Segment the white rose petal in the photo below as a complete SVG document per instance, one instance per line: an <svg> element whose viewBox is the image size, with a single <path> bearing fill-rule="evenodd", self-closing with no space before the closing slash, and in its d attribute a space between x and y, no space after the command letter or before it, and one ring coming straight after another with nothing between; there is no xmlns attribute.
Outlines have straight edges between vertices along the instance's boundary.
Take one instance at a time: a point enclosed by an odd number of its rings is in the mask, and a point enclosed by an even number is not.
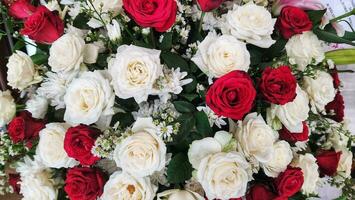
<svg viewBox="0 0 355 200"><path fill-rule="evenodd" d="M38 74L38 72L35 68L34 64L31 59L28 55L20 51L15 51L17 52L11 55L7 64L8 71L7 72L7 77L8 85L15 89L22 90L33 84L34 84L38 83L42 81L42 77Z"/></svg>
<svg viewBox="0 0 355 200"><path fill-rule="evenodd" d="M67 33L61 37L53 43L50 49L50 55L47 63L51 66L51 70L55 72L68 72L74 70L78 70L81 64L84 60L85 41L79 36L75 34L71 33Z"/></svg>
<svg viewBox="0 0 355 200"><path fill-rule="evenodd" d="M323 61L325 57L323 48L322 43L312 31L308 31L301 34L296 35L290 38L285 47L286 47L287 54L289 58L289 62L292 64L297 64L298 68L298 70L303 71L304 71L306 67L310 64L317 64Z"/></svg>
<svg viewBox="0 0 355 200"><path fill-rule="evenodd" d="M16 104L9 90L5 90L7 91L0 91L0 127L2 127L9 123L15 115L16 113Z"/></svg>
<svg viewBox="0 0 355 200"><path fill-rule="evenodd" d="M133 97L137 103L140 103L147 100L148 96L153 93L153 85L156 80L162 73L162 67L160 63L160 51L157 50L144 48L132 45L131 46L121 45L117 51L116 58L111 60L109 63L108 70L111 75L113 80L112 82L116 95L120 98L127 99Z"/></svg>
<svg viewBox="0 0 355 200"><path fill-rule="evenodd" d="M100 48L100 47L94 44L86 44L84 48L84 54L83 61L88 64L92 64L96 63L98 56Z"/></svg>
<svg viewBox="0 0 355 200"><path fill-rule="evenodd" d="M210 32L202 42L198 46L198 50L195 56L191 60L195 62L196 64L204 73L210 77L220 77L232 71L237 70L248 71L250 63L250 55L246 47L246 44L237 40L237 39L231 36L225 35L219 36L214 32Z"/></svg>
<svg viewBox="0 0 355 200"><path fill-rule="evenodd" d="M152 118L138 118L132 127L132 131L134 134L128 137L121 142L115 149L113 157L118 167L122 168L122 170L129 173L135 177L143 177L151 175L155 172L161 171L165 167L166 161L166 153L167 149L165 144L161 138L157 134L158 131L156 126L153 123Z"/></svg>
<svg viewBox="0 0 355 200"><path fill-rule="evenodd" d="M273 32L275 23L276 23L276 19L273 19L271 13L265 8L261 6L256 5L252 3L249 3L242 6L235 5L233 9L228 12L224 17L225 21L222 25L222 32L225 34L229 34L237 38L237 39L246 41L246 42L262 48L268 48L276 42L270 37Z"/></svg>
<svg viewBox="0 0 355 200"><path fill-rule="evenodd" d="M157 196L157 200L205 200L205 198L198 194L194 192L187 190L172 189L159 193Z"/></svg>
<svg viewBox="0 0 355 200"><path fill-rule="evenodd" d="M247 187L247 183L249 182L251 177L250 166L249 164L241 154L237 152L232 152L228 153L220 153L212 154L204 158L201 162L197 171L197 179L201 184L206 193L207 199L216 199L227 200L231 198L238 198L244 196L246 192Z"/></svg>
<svg viewBox="0 0 355 200"><path fill-rule="evenodd" d="M353 155L351 151L343 149L342 152L337 169L337 172L342 174L343 176L343 177L347 178L351 177L351 171L352 167Z"/></svg>
<svg viewBox="0 0 355 200"><path fill-rule="evenodd" d="M307 153L304 155L300 155L295 166L301 168L303 173L304 178L304 182L301 189L303 193L307 195L310 194L316 194L317 192L317 183L319 179L318 164L317 166L316 159L312 154Z"/></svg>
<svg viewBox="0 0 355 200"><path fill-rule="evenodd" d="M90 0L90 1L96 10L100 12L100 13L104 13L111 12L114 14L118 14L119 11L122 10L123 4L122 0Z"/></svg>
<svg viewBox="0 0 355 200"><path fill-rule="evenodd" d="M332 101L333 101L336 94L336 91L333 85L333 79L331 75L323 71L319 71L316 78L314 79L310 77L304 77L303 87L308 94L310 101L311 105L315 106L319 111L323 111L324 110L326 105Z"/></svg>
<svg viewBox="0 0 355 200"><path fill-rule="evenodd" d="M111 117L114 113L113 108L114 100L114 96L113 91L109 83L108 75L106 71L96 71L92 72L85 72L79 76L79 78L73 80L68 87L68 88L64 97L64 101L66 106L66 112L65 110L64 120L69 123L76 124L84 124L89 125L98 121L102 117Z"/></svg>
<svg viewBox="0 0 355 200"><path fill-rule="evenodd" d="M111 41L116 41L120 40L122 36L121 35L121 31L120 24L116 21L118 20L114 20L110 23L112 24L107 24L106 27L108 36Z"/></svg>
<svg viewBox="0 0 355 200"><path fill-rule="evenodd" d="M188 153L189 161L192 164L193 168L198 169L199 166L201 162L201 160L208 156L208 155L220 152L222 151L222 147L220 143L215 139L210 137L208 137L201 140L196 140L191 143Z"/></svg>
<svg viewBox="0 0 355 200"><path fill-rule="evenodd" d="M280 141L276 142L273 147L274 149L274 155L271 160L266 163L263 163L262 166L266 175L270 177L277 177L281 172L285 171L287 167L290 163L292 160L293 156L291 148L289 144L285 141Z"/></svg>
<svg viewBox="0 0 355 200"><path fill-rule="evenodd" d="M35 96L34 96L26 102L26 110L30 112L32 115L32 117L39 119L43 119L47 113L48 107L48 100L41 96L37 95Z"/></svg>
<svg viewBox="0 0 355 200"><path fill-rule="evenodd" d="M235 134L238 143L238 147L247 157L251 157L255 158L258 162L267 162L271 160L274 154L274 150L273 145L278 138L278 134L269 126L265 122L261 115L257 115L257 113L249 113L244 119L242 123L240 123Z"/></svg>
<svg viewBox="0 0 355 200"><path fill-rule="evenodd" d="M127 173L118 171L111 175L108 181L104 187L104 191L101 197L101 200L112 200L123 199L146 200L153 200L155 196L156 192L158 188L156 185L152 184L148 177L140 178L135 178Z"/></svg>

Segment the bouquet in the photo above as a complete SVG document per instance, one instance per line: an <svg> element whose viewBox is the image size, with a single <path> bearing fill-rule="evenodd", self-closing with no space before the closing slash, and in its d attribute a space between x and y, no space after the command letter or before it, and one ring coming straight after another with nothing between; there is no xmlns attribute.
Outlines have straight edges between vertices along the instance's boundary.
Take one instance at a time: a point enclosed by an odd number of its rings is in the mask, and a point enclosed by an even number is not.
<svg viewBox="0 0 355 200"><path fill-rule="evenodd" d="M339 65L355 63L355 48L333 50L334 43L355 46L355 33L350 25L344 28L338 23L355 14L355 9L334 18L329 16L326 8L320 0L74 0L48 1L4 0L1 6L6 31L2 31L0 35L14 41L13 52L7 63L7 82L10 89L0 92L0 171L2 178L0 193L15 192L21 194L25 200L111 200L116 199L129 200L240 200L303 199L321 196L318 189L327 183L342 190L341 199L354 199L354 180L351 175L353 163L352 145L354 137L347 128L348 121L344 117L344 102L338 73L344 72Z"/></svg>

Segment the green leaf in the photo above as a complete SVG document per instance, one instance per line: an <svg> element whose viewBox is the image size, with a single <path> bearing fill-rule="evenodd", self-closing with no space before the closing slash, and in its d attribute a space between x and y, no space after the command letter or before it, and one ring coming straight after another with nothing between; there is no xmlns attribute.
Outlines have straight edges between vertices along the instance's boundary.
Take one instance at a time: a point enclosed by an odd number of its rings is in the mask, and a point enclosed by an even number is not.
<svg viewBox="0 0 355 200"><path fill-rule="evenodd" d="M187 93L191 93L196 91L197 82L196 77L190 74L187 77L186 75L186 79L191 78L192 80L192 82L184 86L183 87L184 91Z"/></svg>
<svg viewBox="0 0 355 200"><path fill-rule="evenodd" d="M170 162L167 169L167 178L169 183L174 184L184 183L184 182L192 177L192 173L193 169L190 163L189 162L187 155L186 155L182 153L179 153L175 155Z"/></svg>
<svg viewBox="0 0 355 200"><path fill-rule="evenodd" d="M189 101L193 101L195 99L199 97L199 95L195 94L180 94L180 96L181 96L187 100Z"/></svg>
<svg viewBox="0 0 355 200"><path fill-rule="evenodd" d="M38 53L36 54L31 56L32 61L37 65L41 65L46 63L48 60L48 55L47 55L43 53Z"/></svg>
<svg viewBox="0 0 355 200"><path fill-rule="evenodd" d="M180 124L179 130L179 134L174 138L174 141L177 143L179 143L188 137L189 137L191 131L194 127L195 123L195 119L193 114L191 113L183 113L182 116L181 114L177 120ZM177 146L179 146L178 144Z"/></svg>
<svg viewBox="0 0 355 200"><path fill-rule="evenodd" d="M313 10L307 11L307 13L309 17L313 24L313 26L315 26L321 23L321 21L323 17L327 10L328 9L323 9L325 10Z"/></svg>
<svg viewBox="0 0 355 200"><path fill-rule="evenodd" d="M247 45L247 48L250 54L251 65L257 65L262 62L263 53L265 50L261 48L257 47L253 45Z"/></svg>
<svg viewBox="0 0 355 200"><path fill-rule="evenodd" d="M173 32L168 32L164 34L162 42L159 45L160 49L163 50L170 50L172 46L172 42Z"/></svg>
<svg viewBox="0 0 355 200"><path fill-rule="evenodd" d="M170 68L179 68L182 70L180 71L185 71L189 73L190 71L189 66L185 59L183 58L179 55L175 53L171 52L162 52L161 55L161 57L165 64Z"/></svg>
<svg viewBox="0 0 355 200"><path fill-rule="evenodd" d="M134 118L131 113L118 113L114 115L112 119L111 125L113 125L118 121L120 122L120 126L124 128L127 127L128 127L133 124L134 120L135 122Z"/></svg>
<svg viewBox="0 0 355 200"><path fill-rule="evenodd" d="M346 39L342 38L338 36L337 35L337 34L325 31L318 28L317 28L312 31L318 36L318 38L321 40L332 43L343 43L348 44L354 46L355 46L355 43Z"/></svg>
<svg viewBox="0 0 355 200"><path fill-rule="evenodd" d="M79 13L81 14L77 15L73 22L73 26L80 29L90 29L90 27L86 24L89 22L89 18L86 13Z"/></svg>
<svg viewBox="0 0 355 200"><path fill-rule="evenodd" d="M176 110L181 113L190 113L195 111L195 106L192 104L188 102L184 101L177 101L173 102L174 105Z"/></svg>
<svg viewBox="0 0 355 200"><path fill-rule="evenodd" d="M202 111L200 111L195 113L196 123L196 128L199 133L204 136L207 137L212 135L212 128L210 126L209 121L207 115Z"/></svg>
<svg viewBox="0 0 355 200"><path fill-rule="evenodd" d="M355 32L350 32L346 31L343 37L343 38L348 40L351 41L355 41Z"/></svg>
<svg viewBox="0 0 355 200"><path fill-rule="evenodd" d="M25 43L21 40L19 40L15 43L14 47L14 51L19 50L20 50L25 47Z"/></svg>
<svg viewBox="0 0 355 200"><path fill-rule="evenodd" d="M288 41L282 38L281 38L277 40L275 44L272 45L266 52L265 56L269 58L269 60L271 60L275 58L276 57L280 56L285 48L285 46L287 42Z"/></svg>

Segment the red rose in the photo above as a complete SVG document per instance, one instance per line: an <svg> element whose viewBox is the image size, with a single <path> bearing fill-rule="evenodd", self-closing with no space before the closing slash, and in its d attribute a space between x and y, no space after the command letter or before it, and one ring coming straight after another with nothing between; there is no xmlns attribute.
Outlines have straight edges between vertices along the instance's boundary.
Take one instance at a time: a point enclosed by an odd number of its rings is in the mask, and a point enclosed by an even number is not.
<svg viewBox="0 0 355 200"><path fill-rule="evenodd" d="M36 7L31 4L30 1L31 0L18 0L10 4L8 9L9 15L15 18L21 19L25 19L32 15L36 10Z"/></svg>
<svg viewBox="0 0 355 200"><path fill-rule="evenodd" d="M291 143L295 143L299 141L307 141L309 137L309 129L306 123L307 122L303 122L303 132L301 133L291 133L287 128L283 127L279 132L279 138L282 140L284 140Z"/></svg>
<svg viewBox="0 0 355 200"><path fill-rule="evenodd" d="M327 104L325 108L328 113L329 113L329 117L334 120L338 122L342 122L344 119L344 115L345 105L343 97L340 92L341 91L338 91L333 101Z"/></svg>
<svg viewBox="0 0 355 200"><path fill-rule="evenodd" d="M246 200L274 200L275 197L276 199L276 196L266 185L262 184L254 184L249 190L249 191L246 196Z"/></svg>
<svg viewBox="0 0 355 200"><path fill-rule="evenodd" d="M256 91L253 85L253 83L250 77L246 72L242 71L233 71L216 80L213 84L208 90L206 94L206 103L218 116L222 116L231 118L237 120L242 119L244 115L250 111L253 105L254 100L256 96Z"/></svg>
<svg viewBox="0 0 355 200"><path fill-rule="evenodd" d="M98 159L99 161L99 157L94 156L91 152L91 150L95 143L96 138L100 135L100 131L96 129L85 125L78 125L80 126L73 127L68 129L65 136L64 143L64 148L67 153L69 157L75 158L77 160L83 165L90 165L94 164Z"/></svg>
<svg viewBox="0 0 355 200"><path fill-rule="evenodd" d="M303 33L303 32L311 30L313 26L311 21L308 16L306 12L299 8L291 6L287 6L282 9L280 16L278 18L276 25L281 34L285 39L289 39L290 38L294 35Z"/></svg>
<svg viewBox="0 0 355 200"><path fill-rule="evenodd" d="M303 171L299 168L288 167L284 172L280 173L278 177L275 179L274 183L279 195L279 196L286 197L290 197L297 193L301 188L303 184L304 180Z"/></svg>
<svg viewBox="0 0 355 200"><path fill-rule="evenodd" d="M18 174L9 174L9 178L8 182L11 187L13 188L14 192L18 194L20 193L20 189L21 187L19 183L20 181L20 175Z"/></svg>
<svg viewBox="0 0 355 200"><path fill-rule="evenodd" d="M64 190L68 195L70 200L95 200L102 195L105 182L104 174L100 170L93 168L86 168L74 167L76 168L69 169L67 173L65 183Z"/></svg>
<svg viewBox="0 0 355 200"><path fill-rule="evenodd" d="M326 151L324 151L318 155L316 156L318 167L319 165L320 172L324 175L333 176L336 174L339 161L341 156L341 152L337 152L330 150Z"/></svg>
<svg viewBox="0 0 355 200"><path fill-rule="evenodd" d="M164 32L170 28L175 22L177 10L177 4L175 0L123 0L123 6L125 10L133 19L137 24L143 27L150 27L155 28L156 31L160 32Z"/></svg>
<svg viewBox="0 0 355 200"><path fill-rule="evenodd" d="M341 83L338 72L335 68L335 70L332 70L331 73L330 73L333 79L333 82L334 88L338 89L340 87Z"/></svg>
<svg viewBox="0 0 355 200"><path fill-rule="evenodd" d="M219 7L224 1L225 0L197 0L198 4L199 4L200 8L203 12L208 12L213 10Z"/></svg>
<svg viewBox="0 0 355 200"><path fill-rule="evenodd" d="M260 89L262 93L266 100L274 104L283 105L289 102L292 102L296 96L296 92L297 80L292 74L290 67L286 66L281 66L275 69L268 67L263 71L261 80Z"/></svg>
<svg viewBox="0 0 355 200"><path fill-rule="evenodd" d="M39 6L34 14L33 14L29 17L27 19L24 24L24 28L19 32L23 35L26 35L31 39L37 42L42 43L50 44L52 43L60 37L61 37L64 31L64 24L60 17L49 10L44 6Z"/></svg>
<svg viewBox="0 0 355 200"><path fill-rule="evenodd" d="M36 138L39 134L40 130L41 130L45 127L45 123L41 120L32 118L31 114L27 111L22 111L24 112L19 113L17 117L16 117L9 123L8 128L8 132L11 139L14 143L24 142L25 141L30 148L32 145L32 140Z"/></svg>

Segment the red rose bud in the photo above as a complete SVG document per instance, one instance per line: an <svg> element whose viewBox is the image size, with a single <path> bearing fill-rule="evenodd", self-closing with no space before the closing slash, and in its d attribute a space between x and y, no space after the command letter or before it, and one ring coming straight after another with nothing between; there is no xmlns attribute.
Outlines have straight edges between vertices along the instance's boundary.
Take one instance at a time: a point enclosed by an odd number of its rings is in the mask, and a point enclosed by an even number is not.
<svg viewBox="0 0 355 200"><path fill-rule="evenodd" d="M342 122L344 120L344 116L345 104L343 97L340 92L341 91L338 91L333 101L327 104L325 108L327 112L328 114L329 112L329 117L334 120L338 122Z"/></svg>
<svg viewBox="0 0 355 200"><path fill-rule="evenodd" d="M199 4L200 8L203 12L208 12L213 10L219 7L224 1L225 0L197 0L198 4Z"/></svg>
<svg viewBox="0 0 355 200"><path fill-rule="evenodd" d="M283 8L279 17L278 18L276 25L277 28L285 39L289 39L290 38L294 35L303 33L303 32L311 30L313 26L311 21L308 16L306 12L299 8L291 6L288 6Z"/></svg>
<svg viewBox="0 0 355 200"><path fill-rule="evenodd" d="M99 170L95 168L84 168L74 167L76 168L69 169L67 173L65 183L64 190L68 195L70 200L95 200L102 195L105 182L104 174Z"/></svg>
<svg viewBox="0 0 355 200"><path fill-rule="evenodd" d="M64 143L64 148L68 155L70 157L74 158L79 161L81 165L92 165L101 158L94 156L91 152L91 150L95 143L96 139L100 134L100 131L94 128L84 125L78 125L80 126L73 127L68 129L65 136Z"/></svg>
<svg viewBox="0 0 355 200"><path fill-rule="evenodd" d="M335 70L332 70L331 73L330 73L333 79L334 88L338 89L340 87L341 83L338 72L335 68Z"/></svg>
<svg viewBox="0 0 355 200"><path fill-rule="evenodd" d="M31 0L18 0L11 3L10 4L8 9L9 15L15 18L20 19L25 19L29 17L36 11L36 7L31 4L30 1Z"/></svg>
<svg viewBox="0 0 355 200"><path fill-rule="evenodd" d="M275 69L268 67L263 71L260 85L260 89L265 99L271 103L281 105L291 102L295 99L296 95L297 80L292 74L290 67L286 66L281 66Z"/></svg>
<svg viewBox="0 0 355 200"><path fill-rule="evenodd" d="M252 186L246 196L246 200L274 200L275 197L276 199L276 196L266 185L262 184L256 184Z"/></svg>
<svg viewBox="0 0 355 200"><path fill-rule="evenodd" d="M309 130L308 126L306 122L303 122L303 132L301 133L292 133L285 127L282 128L279 132L279 136L281 140L284 140L291 143L295 143L299 141L301 142L306 141L308 140L309 136Z"/></svg>
<svg viewBox="0 0 355 200"><path fill-rule="evenodd" d="M20 175L18 174L9 174L9 181L8 179L9 184L13 189L15 193L19 194L20 193L20 189L21 187L19 183L20 181Z"/></svg>
<svg viewBox="0 0 355 200"><path fill-rule="evenodd" d="M156 31L160 32L164 32L171 28L175 22L177 10L177 5L176 0L123 0L123 6L125 10L129 15L139 26L146 27L150 27L155 28Z"/></svg>
<svg viewBox="0 0 355 200"><path fill-rule="evenodd" d="M326 151L324 151L318 155L316 157L317 161L321 174L330 176L334 176L336 174L339 161L341 156L341 152L337 152L330 150Z"/></svg>
<svg viewBox="0 0 355 200"><path fill-rule="evenodd" d="M38 137L40 130L42 130L45 126L45 122L44 124L43 120L37 119L32 118L31 114L27 111L22 111L24 112L19 113L17 117L16 117L9 123L8 128L8 132L11 139L14 143L25 142L27 142L27 145L31 147L32 140Z"/></svg>
<svg viewBox="0 0 355 200"><path fill-rule="evenodd" d="M206 103L218 116L222 116L230 118L235 120L239 120L243 118L252 108L256 95L256 91L253 85L253 83L250 77L246 72L242 71L233 71L216 80L213 84L208 90L206 94Z"/></svg>
<svg viewBox="0 0 355 200"><path fill-rule="evenodd" d="M275 179L274 183L279 195L279 196L286 197L290 197L297 193L301 188L303 184L304 180L303 173L301 169L299 168L294 168L289 166L284 172L280 173L278 177Z"/></svg>
<svg viewBox="0 0 355 200"><path fill-rule="evenodd" d="M26 35L31 39L37 42L41 43L50 44L57 40L57 39L63 35L64 31L64 24L63 22L58 15L53 12L49 10L44 6L39 6L34 14L28 17L24 24L24 28L19 32L23 35Z"/></svg>

